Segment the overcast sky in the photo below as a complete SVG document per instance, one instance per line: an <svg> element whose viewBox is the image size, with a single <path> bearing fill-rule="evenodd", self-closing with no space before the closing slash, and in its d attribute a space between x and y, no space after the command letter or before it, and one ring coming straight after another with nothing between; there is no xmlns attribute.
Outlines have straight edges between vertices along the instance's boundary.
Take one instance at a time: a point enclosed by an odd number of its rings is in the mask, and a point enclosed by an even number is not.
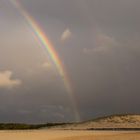
<svg viewBox="0 0 140 140"><path fill-rule="evenodd" d="M105 115L125 113L140 113L139 107L140 105L140 61L140 15L140 0L18 0L24 8L36 21L49 38L64 64L74 92L74 101L77 107L81 120L86 120ZM75 121L71 100L69 98L62 79L53 64L50 63L48 53L40 46L33 33L29 25L20 13L9 0L0 0L0 122L21 122L32 123L66 121Z"/></svg>

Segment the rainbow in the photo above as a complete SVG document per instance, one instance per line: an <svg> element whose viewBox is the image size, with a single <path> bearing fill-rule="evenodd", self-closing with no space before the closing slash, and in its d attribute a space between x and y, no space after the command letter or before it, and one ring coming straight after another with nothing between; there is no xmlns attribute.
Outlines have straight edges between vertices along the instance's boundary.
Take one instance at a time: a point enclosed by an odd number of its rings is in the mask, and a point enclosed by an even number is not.
<svg viewBox="0 0 140 140"><path fill-rule="evenodd" d="M34 33L34 34L38 40L40 42L41 46L45 47L45 49L49 55L52 61L56 67L57 70L63 81L64 85L66 89L70 99L72 103L74 113L75 117L75 121L80 121L80 115L79 115L75 100L72 88L70 82L70 81L66 73L64 66L59 57L57 53L52 44L45 33L43 32L41 28L37 23L21 5L17 0L10 0L11 2L20 13L25 19L29 25L32 29Z"/></svg>

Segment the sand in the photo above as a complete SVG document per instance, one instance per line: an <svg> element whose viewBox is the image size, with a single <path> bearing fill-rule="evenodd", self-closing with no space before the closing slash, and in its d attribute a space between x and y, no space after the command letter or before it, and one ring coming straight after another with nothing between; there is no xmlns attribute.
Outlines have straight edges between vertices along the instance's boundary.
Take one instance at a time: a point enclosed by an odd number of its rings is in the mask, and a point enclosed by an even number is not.
<svg viewBox="0 0 140 140"><path fill-rule="evenodd" d="M129 132L105 131L77 131L63 130L59 131L51 130L37 130L33 131L0 131L0 140L139 140L140 138L140 132Z"/></svg>

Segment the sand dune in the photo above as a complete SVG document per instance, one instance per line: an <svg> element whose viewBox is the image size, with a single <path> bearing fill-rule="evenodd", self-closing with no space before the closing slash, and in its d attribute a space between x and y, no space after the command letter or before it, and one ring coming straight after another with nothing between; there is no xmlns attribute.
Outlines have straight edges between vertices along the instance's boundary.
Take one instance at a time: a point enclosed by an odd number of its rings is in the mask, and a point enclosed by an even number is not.
<svg viewBox="0 0 140 140"><path fill-rule="evenodd" d="M53 127L49 129L49 127L38 130L22 131L0 131L0 140L140 140L140 131L92 131L87 129L92 128L140 128L140 115L125 115L121 116L113 116L101 118L91 121L89 121L81 123L76 123L64 125Z"/></svg>
<svg viewBox="0 0 140 140"><path fill-rule="evenodd" d="M37 130L35 131L1 131L0 134L0 140L139 140L140 138L140 132L115 132L107 131L109 132L102 131L98 132L92 131L59 131Z"/></svg>
<svg viewBox="0 0 140 140"><path fill-rule="evenodd" d="M89 121L79 123L75 123L66 125L53 127L52 129L59 129L76 130L85 130L89 129L87 130L102 129L103 131L104 127L106 129L122 129L120 128L127 129L139 129L140 131L140 115L113 115L115 116L110 116L99 118Z"/></svg>

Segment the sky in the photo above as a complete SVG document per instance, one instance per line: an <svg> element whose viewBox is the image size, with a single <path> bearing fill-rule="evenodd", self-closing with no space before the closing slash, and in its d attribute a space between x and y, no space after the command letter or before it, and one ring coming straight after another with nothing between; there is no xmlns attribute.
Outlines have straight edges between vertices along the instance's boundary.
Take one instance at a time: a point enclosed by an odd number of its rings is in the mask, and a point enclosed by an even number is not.
<svg viewBox="0 0 140 140"><path fill-rule="evenodd" d="M106 115L117 114L139 114L140 98L140 73L140 62L139 64L140 56L140 19L139 15L140 11L140 0L64 0L16 0L21 4L24 9L36 22L49 39L60 58L61 62L64 64L65 70L69 79L72 90L72 100L68 94L62 77L43 46L40 46L39 40L33 31L31 27L19 9L9 0L0 0L0 122L15 122L34 123L75 121L75 115L73 109L73 104L75 104L76 110L80 117L79 121L88 120Z"/></svg>

